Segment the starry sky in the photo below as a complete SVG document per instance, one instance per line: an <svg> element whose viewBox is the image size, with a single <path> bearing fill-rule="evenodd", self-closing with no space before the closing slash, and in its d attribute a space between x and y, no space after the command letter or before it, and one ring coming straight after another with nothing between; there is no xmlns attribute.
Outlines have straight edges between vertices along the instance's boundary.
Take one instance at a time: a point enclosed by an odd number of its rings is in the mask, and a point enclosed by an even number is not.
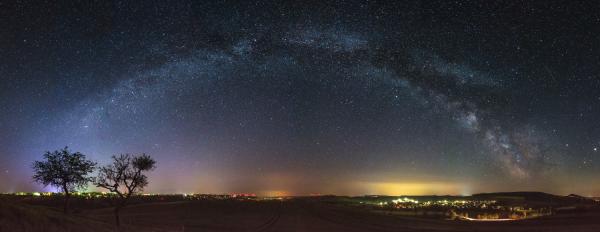
<svg viewBox="0 0 600 232"><path fill-rule="evenodd" d="M68 146L105 165L112 154L145 152L157 160L157 168L151 174L147 192L254 193L264 195L343 194L471 194L480 192L528 190L564 194L600 195L600 17L600 4L592 1L425 1L250 2L221 1L137 2L98 1L44 5L34 0L0 4L0 192L53 190L31 182L31 162L41 159L43 152Z"/></svg>

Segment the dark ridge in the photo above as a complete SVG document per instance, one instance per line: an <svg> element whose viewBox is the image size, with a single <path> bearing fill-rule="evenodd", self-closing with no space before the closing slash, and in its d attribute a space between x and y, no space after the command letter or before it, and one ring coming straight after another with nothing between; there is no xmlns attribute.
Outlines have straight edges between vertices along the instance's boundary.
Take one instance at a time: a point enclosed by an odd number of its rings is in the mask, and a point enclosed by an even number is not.
<svg viewBox="0 0 600 232"><path fill-rule="evenodd" d="M479 199L485 199L501 201L507 203L525 203L529 205L545 205L560 206L582 204L588 204L596 202L592 199L580 196L573 194L566 196L562 196L541 192L499 192L495 193L485 193L475 194L471 196Z"/></svg>

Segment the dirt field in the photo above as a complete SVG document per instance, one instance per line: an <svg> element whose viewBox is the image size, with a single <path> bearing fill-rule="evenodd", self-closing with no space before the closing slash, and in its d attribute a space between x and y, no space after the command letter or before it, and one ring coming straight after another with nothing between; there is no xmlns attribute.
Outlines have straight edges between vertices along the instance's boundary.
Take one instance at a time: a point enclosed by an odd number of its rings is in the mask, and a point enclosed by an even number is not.
<svg viewBox="0 0 600 232"><path fill-rule="evenodd" d="M504 222L479 222L457 221L392 216L370 213L347 207L306 200L256 202L252 201L241 202L237 201L208 201L186 202L154 203L132 206L123 210L122 221L125 225L131 226L132 230L147 231L322 231L326 232L381 231L570 231L600 231L600 212L592 212L518 221ZM102 221L108 224L112 222L113 216L111 209L101 209L85 212L86 217Z"/></svg>
<svg viewBox="0 0 600 232"><path fill-rule="evenodd" d="M259 231L311 231L320 232L397 231L547 231L577 232L581 231L600 232L600 211L597 207L592 210L580 211L540 218L517 221L491 222L456 221L419 217L411 217L391 215L341 203L337 201L324 201L311 198L297 198L283 201L277 200L262 201L248 200L226 200L208 199L202 200L141 203L129 206L122 210L121 217L122 226L119 231L240 231L248 232ZM102 204L80 201L69 215L63 215L59 206L48 206L61 202L44 202L20 200L0 199L0 231L115 231L113 209Z"/></svg>

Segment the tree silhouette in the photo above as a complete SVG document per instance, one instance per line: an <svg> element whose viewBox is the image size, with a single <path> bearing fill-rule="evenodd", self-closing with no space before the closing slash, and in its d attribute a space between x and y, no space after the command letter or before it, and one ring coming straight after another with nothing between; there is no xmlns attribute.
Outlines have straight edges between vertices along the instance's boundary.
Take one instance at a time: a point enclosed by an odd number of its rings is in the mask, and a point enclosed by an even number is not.
<svg viewBox="0 0 600 232"><path fill-rule="evenodd" d="M61 189L65 196L64 201L64 206L63 211L67 214L70 194L78 189L86 187L88 182L92 181L93 177L88 177L87 175L94 171L96 163L86 159L85 155L79 152L71 153L66 146L61 150L57 150L53 152L47 151L43 156L45 161L34 161L33 165L34 173L33 177L34 181L42 184L45 186L51 185Z"/></svg>
<svg viewBox="0 0 600 232"><path fill-rule="evenodd" d="M120 209L126 206L128 199L133 195L143 190L143 189L148 183L148 178L144 173L155 168L156 161L146 154L136 155L122 154L118 156L112 156L113 163L109 165L100 168L98 176L95 182L97 187L104 188L117 195L118 197L115 203L115 209L114 209L116 224L118 226L120 225L119 214Z"/></svg>

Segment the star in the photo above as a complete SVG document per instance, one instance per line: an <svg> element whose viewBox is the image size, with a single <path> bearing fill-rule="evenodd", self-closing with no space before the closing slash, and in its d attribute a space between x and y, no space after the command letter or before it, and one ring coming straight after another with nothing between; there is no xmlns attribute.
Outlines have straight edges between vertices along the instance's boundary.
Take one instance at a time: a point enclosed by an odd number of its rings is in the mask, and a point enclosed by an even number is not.
<svg viewBox="0 0 600 232"><path fill-rule="evenodd" d="M3 62L0 66L0 174L0 193L19 186L32 190L41 189L29 181L29 176L14 174L31 172L31 161L41 159L44 151L69 146L102 164L118 153L147 153L159 160L148 191L199 191L208 189L220 192L243 188L250 192L274 188L287 188L291 192L322 191L325 185L341 194L363 194L372 183L395 182L447 182L451 185L469 187L469 192L498 190L517 191L523 186L540 191L588 191L585 187L574 187L566 179L580 179L582 183L593 183L586 170L577 170L578 165L595 171L600 165L588 156L598 153L600 129L593 119L600 118L597 75L599 71L597 43L590 30L563 30L567 28L595 28L589 20L597 15L596 11L572 7L567 14L551 3L545 8L530 12L509 10L499 15L495 9L462 5L449 12L445 9L453 4L426 4L428 9L418 9L422 4L406 7L399 3L353 4L348 2L325 12L320 4L267 4L260 8L234 3L213 4L201 3L173 8L176 4L150 6L127 3L118 4L124 11L115 12L90 4L90 20L80 20L81 12L71 12L72 6L53 5L50 12L43 4L34 4L10 12L6 17L8 40L0 40ZM408 20L416 13L419 20ZM522 20L533 17L547 20Z"/></svg>

